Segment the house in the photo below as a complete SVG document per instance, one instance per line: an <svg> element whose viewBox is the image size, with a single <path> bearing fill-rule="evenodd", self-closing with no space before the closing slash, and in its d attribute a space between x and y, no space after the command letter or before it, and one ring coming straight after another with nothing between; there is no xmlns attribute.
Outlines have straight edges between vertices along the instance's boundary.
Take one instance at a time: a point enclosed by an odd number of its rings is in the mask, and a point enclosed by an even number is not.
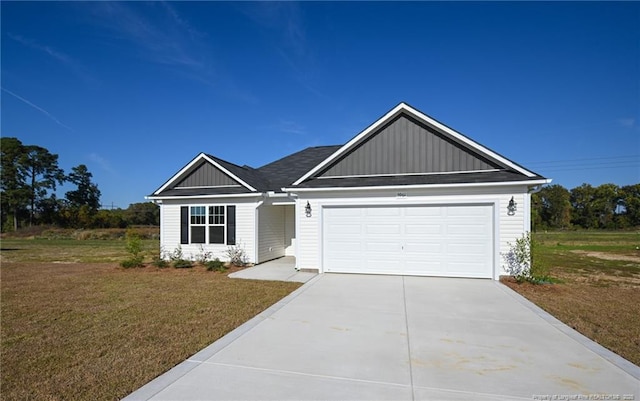
<svg viewBox="0 0 640 401"><path fill-rule="evenodd" d="M239 166L205 153L199 154L148 197L160 205L162 248L169 253L180 246L184 255L196 255L204 250L222 259L230 245L243 248L250 263L260 263L287 255L295 256L297 269L326 272L489 278L498 279L504 272L501 254L508 251L509 245L530 229L530 192L551 181L515 163L404 103L400 103L344 145L308 148L258 168Z"/></svg>

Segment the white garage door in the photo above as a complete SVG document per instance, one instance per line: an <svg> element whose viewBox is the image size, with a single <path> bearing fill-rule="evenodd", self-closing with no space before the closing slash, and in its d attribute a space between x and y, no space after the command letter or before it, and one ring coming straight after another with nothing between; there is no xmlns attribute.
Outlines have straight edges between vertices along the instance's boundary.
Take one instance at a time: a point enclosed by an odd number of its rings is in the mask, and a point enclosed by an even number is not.
<svg viewBox="0 0 640 401"><path fill-rule="evenodd" d="M323 265L326 272L385 274L491 278L493 269L493 207L489 205L448 205L444 206L360 207L326 207L323 212Z"/></svg>

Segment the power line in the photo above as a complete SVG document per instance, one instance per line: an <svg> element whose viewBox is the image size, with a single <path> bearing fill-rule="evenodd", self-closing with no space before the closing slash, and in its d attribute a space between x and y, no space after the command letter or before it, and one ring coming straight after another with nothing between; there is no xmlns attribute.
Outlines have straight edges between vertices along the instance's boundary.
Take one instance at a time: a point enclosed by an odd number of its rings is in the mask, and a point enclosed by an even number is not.
<svg viewBox="0 0 640 401"><path fill-rule="evenodd" d="M602 160L608 160L612 162L619 160L619 162L640 162L640 155L631 155L627 156L622 156L600 157L590 158L572 159L549 161L535 161L522 163L527 165L548 164L564 164L568 163L589 161ZM631 160L622 160L624 159L633 159Z"/></svg>

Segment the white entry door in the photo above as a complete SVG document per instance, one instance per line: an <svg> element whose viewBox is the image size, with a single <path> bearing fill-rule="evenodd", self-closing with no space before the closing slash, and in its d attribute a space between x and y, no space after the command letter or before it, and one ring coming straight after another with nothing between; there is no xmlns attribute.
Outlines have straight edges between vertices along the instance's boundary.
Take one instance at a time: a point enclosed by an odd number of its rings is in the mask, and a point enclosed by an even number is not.
<svg viewBox="0 0 640 401"><path fill-rule="evenodd" d="M436 206L378 206L356 207L325 207L323 211L323 267L326 272L462 277L492 278L493 274L493 207L489 205L440 205Z"/></svg>

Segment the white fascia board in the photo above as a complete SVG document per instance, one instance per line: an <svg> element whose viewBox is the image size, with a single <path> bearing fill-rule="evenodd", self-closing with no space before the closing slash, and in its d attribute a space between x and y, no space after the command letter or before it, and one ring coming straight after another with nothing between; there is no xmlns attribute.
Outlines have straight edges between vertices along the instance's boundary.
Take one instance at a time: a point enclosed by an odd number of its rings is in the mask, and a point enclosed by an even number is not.
<svg viewBox="0 0 640 401"><path fill-rule="evenodd" d="M467 137L439 122L433 119L408 105L401 103L404 109L431 125L445 132L460 141L477 150L482 153L486 154L519 172L529 177L534 177L536 174L520 166L505 158Z"/></svg>
<svg viewBox="0 0 640 401"><path fill-rule="evenodd" d="M397 185L385 186L351 187L339 187L317 188L282 188L286 191L291 193L302 192L353 191L392 190L425 189L450 188L463 188L486 187L497 186L495 187L512 186L533 186L551 183L551 179L542 179L540 180L518 181L495 182L479 183L438 184Z"/></svg>
<svg viewBox="0 0 640 401"><path fill-rule="evenodd" d="M249 185L216 162L205 154L201 153L167 181L164 185L154 192L154 195L159 194L185 173L192 167L203 159L214 165L217 168L236 181L242 184L246 188L251 191L255 192L257 190Z"/></svg>
<svg viewBox="0 0 640 401"><path fill-rule="evenodd" d="M300 178L291 185L298 185L305 180L333 161L362 139L392 118L401 111L405 111L422 120L429 125L441 130L455 138L461 142L495 159L521 173L528 177L534 177L536 174L525 169L476 142L428 116L405 103L401 103L394 108L364 130L330 156Z"/></svg>
<svg viewBox="0 0 640 401"><path fill-rule="evenodd" d="M251 191L256 192L257 190L236 176L209 157L205 154L202 154L204 158L226 174L238 182L239 182L244 186Z"/></svg>
<svg viewBox="0 0 640 401"><path fill-rule="evenodd" d="M256 197L262 197L264 193L259 193L254 193L227 194L204 195L176 196L145 196L145 199L154 200L182 200L205 199L230 198Z"/></svg>

